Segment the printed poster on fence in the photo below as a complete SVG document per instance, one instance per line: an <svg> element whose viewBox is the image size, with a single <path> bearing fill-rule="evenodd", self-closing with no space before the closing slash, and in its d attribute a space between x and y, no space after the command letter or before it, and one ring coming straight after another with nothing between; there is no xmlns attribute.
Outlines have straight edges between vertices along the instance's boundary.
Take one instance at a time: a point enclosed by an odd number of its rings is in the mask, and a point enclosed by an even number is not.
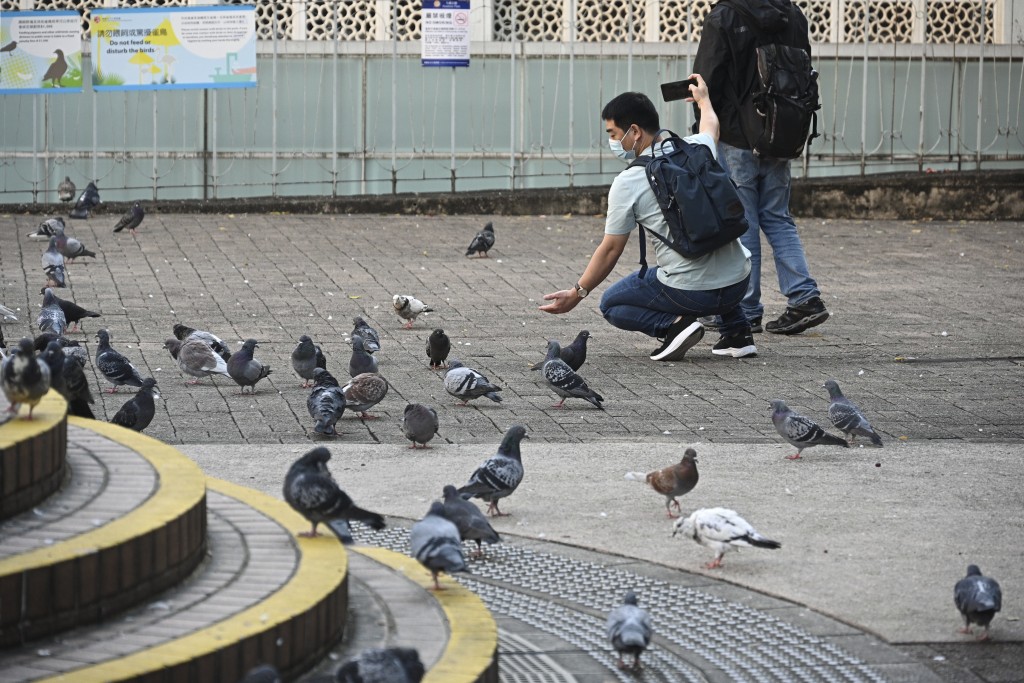
<svg viewBox="0 0 1024 683"><path fill-rule="evenodd" d="M425 67L468 67L470 63L470 0L424 0L421 19L421 65Z"/></svg>
<svg viewBox="0 0 1024 683"><path fill-rule="evenodd" d="M93 61L92 83L96 91L256 87L256 60L255 6L242 5L218 6L111 9L98 7L91 12L91 33Z"/></svg>
<svg viewBox="0 0 1024 683"><path fill-rule="evenodd" d="M0 11L0 94L78 93L82 91L81 16L75 11Z"/></svg>

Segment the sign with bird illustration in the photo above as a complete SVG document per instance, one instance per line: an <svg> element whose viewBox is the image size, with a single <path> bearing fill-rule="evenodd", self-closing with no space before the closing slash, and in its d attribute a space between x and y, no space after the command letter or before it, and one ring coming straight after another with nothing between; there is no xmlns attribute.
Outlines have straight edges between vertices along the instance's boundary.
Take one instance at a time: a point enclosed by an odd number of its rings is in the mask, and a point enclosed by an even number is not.
<svg viewBox="0 0 1024 683"><path fill-rule="evenodd" d="M0 94L80 93L82 87L81 16L75 11L18 11L0 13Z"/></svg>

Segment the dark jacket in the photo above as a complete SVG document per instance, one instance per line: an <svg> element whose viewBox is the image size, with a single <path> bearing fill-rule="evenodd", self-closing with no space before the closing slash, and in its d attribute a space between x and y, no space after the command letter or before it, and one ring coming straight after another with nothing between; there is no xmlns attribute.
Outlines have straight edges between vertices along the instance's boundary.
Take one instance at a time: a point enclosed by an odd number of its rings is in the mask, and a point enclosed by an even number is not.
<svg viewBox="0 0 1024 683"><path fill-rule="evenodd" d="M712 104L720 120L720 140L732 146L749 150L751 146L743 130L742 121L747 120L755 131L757 118L751 99L756 77L755 48L760 45L774 43L800 48L811 54L807 20L799 8L788 0L723 0L716 3L704 22L700 42L692 71L701 75L707 83ZM693 131L699 130L700 110L694 106L697 121ZM757 26L761 36L749 27L752 23Z"/></svg>

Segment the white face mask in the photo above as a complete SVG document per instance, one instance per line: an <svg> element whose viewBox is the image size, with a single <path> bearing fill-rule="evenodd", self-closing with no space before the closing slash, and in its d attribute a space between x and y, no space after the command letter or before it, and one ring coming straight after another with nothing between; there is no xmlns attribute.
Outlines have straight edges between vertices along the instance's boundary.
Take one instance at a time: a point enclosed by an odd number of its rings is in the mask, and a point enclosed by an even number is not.
<svg viewBox="0 0 1024 683"><path fill-rule="evenodd" d="M624 161L630 161L636 158L636 154L634 150L636 143L635 141L632 149L626 150L623 148L621 140L616 140L609 138L609 147L613 154ZM628 134L628 128L626 133L624 133L623 138Z"/></svg>

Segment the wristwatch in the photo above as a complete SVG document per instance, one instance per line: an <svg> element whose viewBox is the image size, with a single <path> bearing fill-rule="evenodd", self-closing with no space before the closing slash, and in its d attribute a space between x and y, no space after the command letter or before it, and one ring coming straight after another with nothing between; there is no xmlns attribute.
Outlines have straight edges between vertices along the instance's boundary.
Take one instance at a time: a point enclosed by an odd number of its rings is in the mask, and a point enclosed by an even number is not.
<svg viewBox="0 0 1024 683"><path fill-rule="evenodd" d="M586 298L589 294L589 290L585 289L578 283L574 284L574 288L577 294L581 299Z"/></svg>

